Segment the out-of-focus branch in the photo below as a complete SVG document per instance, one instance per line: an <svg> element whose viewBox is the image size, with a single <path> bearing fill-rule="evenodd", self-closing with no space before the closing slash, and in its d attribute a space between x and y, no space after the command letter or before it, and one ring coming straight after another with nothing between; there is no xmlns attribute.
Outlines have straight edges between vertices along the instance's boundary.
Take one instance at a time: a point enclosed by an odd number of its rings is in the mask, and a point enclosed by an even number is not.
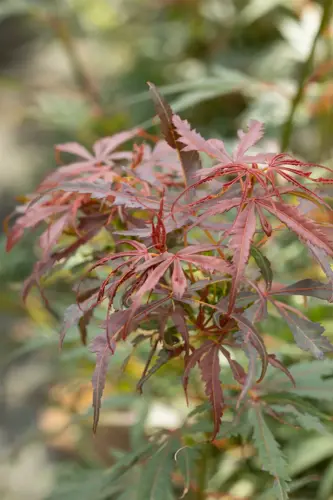
<svg viewBox="0 0 333 500"><path fill-rule="evenodd" d="M307 60L305 61L301 70L296 93L291 103L291 106L289 114L282 128L281 149L283 151L287 150L289 145L292 133L295 113L304 95L307 80L312 70L313 61L318 40L322 36L328 25L331 17L333 4L332 0L325 0L323 7L322 19L308 56Z"/></svg>
<svg viewBox="0 0 333 500"><path fill-rule="evenodd" d="M96 87L90 76L87 72L77 52L73 38L66 20L59 17L51 16L53 17L48 16L47 21L58 39L62 44L69 60L75 80L78 86L93 106L94 113L99 116L103 115L103 110L100 101L100 97Z"/></svg>

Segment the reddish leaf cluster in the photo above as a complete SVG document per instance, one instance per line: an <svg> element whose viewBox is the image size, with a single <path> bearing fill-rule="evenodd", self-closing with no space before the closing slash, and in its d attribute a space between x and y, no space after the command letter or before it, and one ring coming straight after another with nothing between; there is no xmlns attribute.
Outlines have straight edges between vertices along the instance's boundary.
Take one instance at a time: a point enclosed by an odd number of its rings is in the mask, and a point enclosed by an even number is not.
<svg viewBox="0 0 333 500"><path fill-rule="evenodd" d="M110 238L115 249L111 253L110 246L87 262L84 279L76 286L77 303L67 310L61 336L62 341L68 328L76 323L85 332L96 306L107 302L107 317L104 325L105 333L93 339L91 347L98 357L93 378L95 415L94 424L96 430L108 363L118 343L145 322L154 322L155 333L137 336L132 340L134 348L143 341L150 342L151 351L137 388L170 359L180 356L184 359L184 387L186 392L190 370L198 364L214 416L214 437L218 433L224 408L223 394L220 379L220 356L225 356L235 379L242 387L239 405L256 380L256 357L261 359L261 381L269 364L290 375L273 354L269 354L255 324L265 317L267 302L271 302L289 326L299 347L319 358L332 349L320 324L312 322L298 311L278 299L279 295L307 295L330 301L332 297L332 273L328 259L333 256L332 227L320 225L309 217L309 208L318 204L330 210L322 194L315 193L315 186L332 182L329 178L315 177L312 171L320 168L325 172L332 172L327 167L303 162L285 154L252 154L248 152L263 137L263 125L257 121L250 122L247 132L240 131L238 144L233 154L229 154L221 140L204 138L173 112L151 83L150 88L165 140L159 141L136 129L99 140L93 145L93 153L75 142L56 146L56 159L61 162L60 154L72 154L76 160L58 167L16 211L16 220L8 235L8 250L21 239L26 228L45 227L39 239L40 258L24 287L24 298L33 284L39 287L42 276L50 272L56 263L61 266L83 246L103 230ZM281 225L293 232L320 264L329 279L327 284L307 280L285 287L273 285L271 265L261 251L262 246L273 237ZM228 348L243 348L249 360L247 373L231 356ZM262 274L253 278L247 272L249 257L253 256ZM202 168L200 154L206 154L211 159L211 167ZM102 282L98 280L100 267L106 274ZM124 150L123 145L129 141L134 142L131 149ZM143 142L143 136L153 141L153 147ZM297 207L294 202L298 197L301 201Z"/></svg>

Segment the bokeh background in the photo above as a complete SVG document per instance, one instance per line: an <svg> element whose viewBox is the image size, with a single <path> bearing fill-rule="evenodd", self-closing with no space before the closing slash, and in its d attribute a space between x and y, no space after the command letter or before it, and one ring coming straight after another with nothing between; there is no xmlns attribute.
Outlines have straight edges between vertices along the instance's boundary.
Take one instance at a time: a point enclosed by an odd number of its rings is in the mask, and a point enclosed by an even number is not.
<svg viewBox="0 0 333 500"><path fill-rule="evenodd" d="M333 164L333 23L331 1L271 0L0 0L0 219L7 217L16 205L15 197L31 191L45 174L55 168L53 147L56 143L76 140L88 146L96 139L136 125L155 131L154 111L147 92L146 81L155 82L176 110L204 135L220 137L232 146L237 131L250 117L266 123L266 146L275 151L286 149L309 161ZM115 460L109 450L127 450L134 438L129 431L136 421L136 433L141 425L176 425L183 411L178 373L169 374L169 381L157 377L141 400L132 392L143 361L135 358L125 378L117 378L118 359L111 371L107 388L108 395L97 439L91 437L89 409L91 394L92 355L77 344L75 331L61 356L57 346L59 325L43 307L37 294L32 294L24 308L19 300L20 283L30 273L35 257L34 237L28 237L9 255L5 255L3 235L0 244L0 358L1 380L0 405L0 497L5 500L96 499L96 488L104 467ZM333 492L333 443L327 438L283 430L282 438L293 453L293 475L308 474L312 479L295 498L315 498L327 500ZM256 477L246 467L238 448L221 447L220 475L214 487L235 499L254 498ZM300 245L287 235L277 239L275 247L270 250L276 272L296 279L303 276L320 277L320 270L310 264ZM296 360L302 357L298 349L286 343L291 334L274 318L265 327L268 340L275 349ZM71 300L66 277L50 285L50 293L60 313ZM315 304L310 311L311 318L323 322L332 338L332 308ZM110 492L110 498L117 498L117 492Z"/></svg>

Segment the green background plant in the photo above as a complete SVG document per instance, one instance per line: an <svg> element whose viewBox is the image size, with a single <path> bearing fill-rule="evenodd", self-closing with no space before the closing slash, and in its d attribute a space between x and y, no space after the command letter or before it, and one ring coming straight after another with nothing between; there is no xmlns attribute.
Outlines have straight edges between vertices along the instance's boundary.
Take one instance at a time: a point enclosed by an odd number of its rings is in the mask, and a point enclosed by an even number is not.
<svg viewBox="0 0 333 500"><path fill-rule="evenodd" d="M20 194L32 188L45 171L54 168L53 143L77 140L89 146L97 138L135 125L157 132L145 81L154 81L172 104L206 136L221 136L228 144L238 128L251 118L264 121L270 146L278 152L282 143L300 157L330 165L333 155L332 18L331 1L314 2L275 0L183 0L53 1L3 0L0 5L4 52L0 80L4 110L1 124L4 140L1 185L3 190L2 213L7 215L13 205L7 193ZM136 499L136 483L143 473L137 464L122 476L121 463L134 464L140 454L149 453L143 431L166 413L165 427L186 414L179 387L180 370L176 363L172 370L162 371L147 384L143 398L134 395L135 382L145 356L139 348L125 375L119 379L117 372L127 353L125 347L112 365L99 445L93 444L91 436L90 389L93 355L80 346L74 329L68 336L63 354L57 355L59 323L42 308L37 295L29 299L27 311L20 305L18 295L20 284L31 268L35 250L32 238L8 256L2 252L0 271L3 285L0 297L2 320L2 365L6 382L2 397L8 416L2 420L2 430L15 433L14 424L8 424L14 414L11 378L23 366L37 366L40 386L48 384L32 413L30 425L20 425L19 439L9 439L2 472L8 464L17 464L24 453L36 441L44 443L51 454L48 484L28 498L67 498ZM302 419L290 409L295 425L289 426L266 416L272 435L281 445L288 464L286 475L292 477L290 498L324 500L333 496L333 453L331 425L328 420L322 428L314 417ZM259 437L250 445L243 443L249 429L240 427L242 436L222 437L219 446L207 445L196 451L203 454L205 465L201 480L209 478L207 500L223 493L232 498L274 498L267 488L268 474L257 469L255 449L261 454ZM309 263L299 244L288 235L280 236L268 255L279 275L301 279L305 274L321 278L321 271L314 266L309 270ZM291 334L278 318L267 320L263 332L274 351L296 370L308 367L308 357L291 343ZM332 385L329 378L323 383L321 376L329 377L333 372L330 358L322 363L314 362L306 373L310 384L307 395L320 413L332 415ZM162 469L175 468L175 478L199 473L191 467L198 457L187 456L187 449L179 451L177 464L173 455L181 446L174 437ZM71 274L70 269L48 285L59 316L70 302ZM331 307L311 299L310 318L323 323L332 341ZM5 480L2 487L5 499L25 498L30 487L26 483L18 493L15 483ZM197 421L197 434L185 436L189 443L201 440L210 429L204 412ZM34 407L33 400L20 397L21 378L17 374L16 399L24 410ZM154 499L172 498L169 486L158 479ZM201 400L201 388L198 380L192 392L191 408ZM112 437L117 431L120 421L129 422L122 427L123 439L117 445ZM121 462L111 472L105 468L115 458ZM146 467L143 478L146 482L155 471ZM183 495L183 481L179 478L177 496ZM157 450L156 468L165 456ZM143 485L138 490L142 499L148 496ZM123 455L119 447L132 450L132 455ZM34 479L46 474L41 467ZM229 372L221 374L224 382Z"/></svg>

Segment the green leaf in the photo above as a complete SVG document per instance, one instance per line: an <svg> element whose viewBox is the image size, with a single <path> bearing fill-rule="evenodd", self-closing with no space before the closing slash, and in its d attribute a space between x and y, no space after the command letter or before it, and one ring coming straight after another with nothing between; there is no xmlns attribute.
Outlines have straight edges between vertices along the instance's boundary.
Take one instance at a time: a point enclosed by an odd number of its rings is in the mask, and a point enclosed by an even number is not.
<svg viewBox="0 0 333 500"><path fill-rule="evenodd" d="M211 410L211 406L209 402L207 401L197 406L188 414L188 418L190 418L194 416Z"/></svg>
<svg viewBox="0 0 333 500"><path fill-rule="evenodd" d="M275 478L271 492L277 500L286 500L288 497L288 492L289 488L287 483L290 479L288 472L288 465L285 456L282 452L279 445L266 422L260 406L256 404L249 410L248 415L249 421L253 428L253 436L254 444L258 452L259 459L263 469L271 474Z"/></svg>
<svg viewBox="0 0 333 500"><path fill-rule="evenodd" d="M257 247L253 246L252 245L250 252L251 255L254 259L261 272L262 275L266 283L268 289L270 289L272 284L273 278L273 274L270 262Z"/></svg>
<svg viewBox="0 0 333 500"><path fill-rule="evenodd" d="M310 431L316 431L322 434L331 435L328 429L326 429L317 416L312 415L308 413L303 413L298 411L294 406L290 405L283 406L275 405L271 407L278 413L290 414L294 415L299 425L304 429Z"/></svg>
<svg viewBox="0 0 333 500"><path fill-rule="evenodd" d="M326 469L320 480L317 496L317 500L327 500L332 492L333 492L333 462L332 460Z"/></svg>
<svg viewBox="0 0 333 500"><path fill-rule="evenodd" d="M293 476L297 475L318 464L329 457L333 457L333 436L319 436L317 435L308 439L303 439L297 443L291 443L286 451L288 459L290 475Z"/></svg>
<svg viewBox="0 0 333 500"><path fill-rule="evenodd" d="M175 465L174 455L181 446L179 440L174 438L170 438L162 445L154 455L152 455L143 468L138 489L138 493L137 500L174 500L172 481L171 475Z"/></svg>
<svg viewBox="0 0 333 500"><path fill-rule="evenodd" d="M108 471L103 471L98 469L94 470L84 469L83 468L65 477L59 477L54 490L47 498L47 500L90 500L94 497L94 500L106 500L110 494L110 482L108 474ZM113 485L113 493L119 492L119 485ZM108 491L105 490L108 486Z"/></svg>
<svg viewBox="0 0 333 500"><path fill-rule="evenodd" d="M108 470L108 477L110 482L117 480L131 468L140 460L147 457L152 455L156 449L156 445L153 443L145 443L140 447L139 447L134 451L125 454L121 459L117 461L115 465Z"/></svg>
<svg viewBox="0 0 333 500"><path fill-rule="evenodd" d="M227 438L240 436L247 440L252 430L248 420L244 418L244 412L240 417L236 416L233 422L222 422L222 429L218 435L216 439L220 439L228 437Z"/></svg>
<svg viewBox="0 0 333 500"><path fill-rule="evenodd" d="M333 346L326 337L323 336L324 328L319 324L303 318L299 316L295 313L276 304L276 306L281 315L287 322L297 344L300 348L306 351L310 351L317 359L323 359L324 355L324 352L328 352L333 350Z"/></svg>
<svg viewBox="0 0 333 500"><path fill-rule="evenodd" d="M184 483L184 487L182 495L180 498L184 498L189 491L191 478L194 477L196 464L197 460L200 455L198 450L193 447L184 446L186 447L179 448L176 452L174 458L181 473L183 477Z"/></svg>
<svg viewBox="0 0 333 500"><path fill-rule="evenodd" d="M259 500L271 500L274 498L280 500L288 500L289 498L288 491L289 493L290 489L289 485L286 481L277 479L275 479L272 487L265 491L264 494L259 497Z"/></svg>
<svg viewBox="0 0 333 500"><path fill-rule="evenodd" d="M266 395L261 396L261 400L266 402L269 404L283 405L291 405L297 408L303 412L317 417L323 420L331 420L331 418L320 410L314 405L310 402L304 399L296 394L288 393L280 392L282 393L270 393Z"/></svg>
<svg viewBox="0 0 333 500"><path fill-rule="evenodd" d="M190 426L190 427L186 428L186 432L189 434L202 433L212 433L213 429L213 423L210 415L210 419L202 419L199 421Z"/></svg>
<svg viewBox="0 0 333 500"><path fill-rule="evenodd" d="M141 398L135 402L134 408L133 408L136 414L136 422L131 426L130 431L130 438L131 446L134 450L143 445L146 440L145 431L145 425L146 421L149 411L149 407L150 401L145 398Z"/></svg>

